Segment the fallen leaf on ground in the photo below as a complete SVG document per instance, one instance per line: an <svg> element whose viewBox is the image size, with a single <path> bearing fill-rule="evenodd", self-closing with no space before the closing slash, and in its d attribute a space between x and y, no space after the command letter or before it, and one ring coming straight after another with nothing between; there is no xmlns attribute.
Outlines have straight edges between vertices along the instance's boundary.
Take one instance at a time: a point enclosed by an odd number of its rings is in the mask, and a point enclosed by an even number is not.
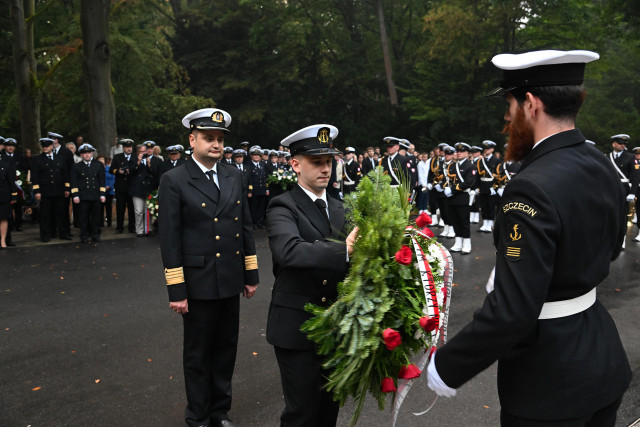
<svg viewBox="0 0 640 427"><path fill-rule="evenodd" d="M104 317L108 317L108 314L104 314Z"/></svg>
<svg viewBox="0 0 640 427"><path fill-rule="evenodd" d="M456 287L459 285L454 283L453 282L452 287Z"/></svg>
<svg viewBox="0 0 640 427"><path fill-rule="evenodd" d="M140 266L143 268L146 266L142 265Z"/></svg>
<svg viewBox="0 0 640 427"><path fill-rule="evenodd" d="M60 280L64 280L64 277L62 276L60 276Z"/></svg>
<svg viewBox="0 0 640 427"><path fill-rule="evenodd" d="M71 353L74 354L76 353L76 350L72 350Z"/></svg>
<svg viewBox="0 0 640 427"><path fill-rule="evenodd" d="M255 356L256 356L259 354L256 352L251 353Z"/></svg>
<svg viewBox="0 0 640 427"><path fill-rule="evenodd" d="M65 294L65 291L62 291L59 293L64 294Z"/></svg>
<svg viewBox="0 0 640 427"><path fill-rule="evenodd" d="M35 391L39 390L43 387L39 386L34 388L31 390Z"/></svg>
<svg viewBox="0 0 640 427"><path fill-rule="evenodd" d="M484 408L489 409L489 406L483 405Z"/></svg>
<svg viewBox="0 0 640 427"><path fill-rule="evenodd" d="M100 382L102 380L99 379L97 379L93 381L96 383L96 384Z"/></svg>
<svg viewBox="0 0 640 427"><path fill-rule="evenodd" d="M615 289L616 292L620 292L622 290L618 288Z"/></svg>
<svg viewBox="0 0 640 427"><path fill-rule="evenodd" d="M150 358L148 358L148 362L152 362L152 359Z"/></svg>

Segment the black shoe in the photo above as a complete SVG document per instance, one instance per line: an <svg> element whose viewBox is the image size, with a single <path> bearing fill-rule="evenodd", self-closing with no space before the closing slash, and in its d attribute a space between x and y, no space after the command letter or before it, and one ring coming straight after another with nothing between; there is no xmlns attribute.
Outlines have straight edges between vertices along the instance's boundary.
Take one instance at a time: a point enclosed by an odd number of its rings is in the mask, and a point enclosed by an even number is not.
<svg viewBox="0 0 640 427"><path fill-rule="evenodd" d="M15 243L11 242L6 242L6 246L9 247L15 247L16 245Z"/></svg>
<svg viewBox="0 0 640 427"><path fill-rule="evenodd" d="M145 237L145 235L143 234L137 234L137 237Z"/></svg>
<svg viewBox="0 0 640 427"><path fill-rule="evenodd" d="M101 238L100 237L96 237L91 239L93 240L91 241L96 242L101 242Z"/></svg>
<svg viewBox="0 0 640 427"><path fill-rule="evenodd" d="M81 243L89 243L89 240L85 238L83 238L82 240L81 238Z"/></svg>
<svg viewBox="0 0 640 427"><path fill-rule="evenodd" d="M23 230L23 228L18 226L17 226L13 228L16 230L14 231L22 232Z"/></svg>
<svg viewBox="0 0 640 427"><path fill-rule="evenodd" d="M70 241L72 240L71 236L63 236L65 237L60 237L61 240L65 240Z"/></svg>
<svg viewBox="0 0 640 427"><path fill-rule="evenodd" d="M136 233L136 231L134 230L129 229L128 232L131 233Z"/></svg>
<svg viewBox="0 0 640 427"><path fill-rule="evenodd" d="M45 243L49 242L51 240L48 238L41 238L41 241Z"/></svg>
<svg viewBox="0 0 640 427"><path fill-rule="evenodd" d="M122 234L123 232L123 230L121 229L116 229L115 234Z"/></svg>

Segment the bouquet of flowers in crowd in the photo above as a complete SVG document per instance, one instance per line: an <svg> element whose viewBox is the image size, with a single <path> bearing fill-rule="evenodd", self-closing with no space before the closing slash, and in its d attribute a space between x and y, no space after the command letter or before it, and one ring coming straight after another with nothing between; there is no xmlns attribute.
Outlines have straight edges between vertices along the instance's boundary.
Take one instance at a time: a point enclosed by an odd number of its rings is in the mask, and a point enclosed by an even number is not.
<svg viewBox="0 0 640 427"><path fill-rule="evenodd" d="M159 218L158 217L159 208L158 195L158 189L156 189L149 194L146 201L146 207L151 217L155 219Z"/></svg>
<svg viewBox="0 0 640 427"><path fill-rule="evenodd" d="M18 189L21 194L22 199L28 198L31 190L31 183L28 181L26 172L16 171L16 179L15 183Z"/></svg>
<svg viewBox="0 0 640 427"><path fill-rule="evenodd" d="M302 326L302 331L317 344L318 352L325 357L325 367L330 371L327 386L342 407L348 397L353 397L355 406L350 425L356 424L362 409L367 391L376 398L381 411L390 392L395 398L393 418L394 424L400 406L414 379L419 376L438 340L445 340L453 267L449 253L435 238L427 227L432 219L426 214L421 214L414 222L410 220L409 186L390 187L390 178L378 168L361 181L354 196L346 200L351 225L359 227L359 235L350 258L350 271L344 281L339 284L337 301L327 308L307 304L306 309L315 315ZM411 363L411 358L420 353L423 358L416 364Z"/></svg>
<svg viewBox="0 0 640 427"><path fill-rule="evenodd" d="M279 185L282 189L286 191L292 186L297 183L297 176L295 172L291 169L280 169L275 170L271 175L267 176L267 183L271 185L272 184Z"/></svg>

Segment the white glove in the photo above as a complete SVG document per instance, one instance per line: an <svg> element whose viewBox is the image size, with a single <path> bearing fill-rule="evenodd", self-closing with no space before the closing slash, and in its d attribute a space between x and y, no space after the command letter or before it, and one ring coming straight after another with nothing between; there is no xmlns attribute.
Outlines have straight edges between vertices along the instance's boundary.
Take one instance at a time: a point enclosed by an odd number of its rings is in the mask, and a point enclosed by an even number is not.
<svg viewBox="0 0 640 427"><path fill-rule="evenodd" d="M436 191L440 192L444 191L443 190L440 184L436 184L435 187Z"/></svg>
<svg viewBox="0 0 640 427"><path fill-rule="evenodd" d="M501 198L504 192L504 188L500 188L497 191L497 193Z"/></svg>
<svg viewBox="0 0 640 427"><path fill-rule="evenodd" d="M444 190L444 192L447 198L448 197L452 197L452 191L450 187L446 187Z"/></svg>
<svg viewBox="0 0 640 427"><path fill-rule="evenodd" d="M496 195L496 191L492 186L490 189L490 194L491 196Z"/></svg>
<svg viewBox="0 0 640 427"><path fill-rule="evenodd" d="M427 183L427 188L428 190L432 190L433 188L433 186L430 182L428 185Z"/></svg>
<svg viewBox="0 0 640 427"><path fill-rule="evenodd" d="M422 192L426 192L427 191L427 187L426 186L422 186L421 190Z"/></svg>
<svg viewBox="0 0 640 427"><path fill-rule="evenodd" d="M487 293L491 293L494 289L495 271L495 267L494 267L491 272L487 282L486 285L486 287Z"/></svg>
<svg viewBox="0 0 640 427"><path fill-rule="evenodd" d="M631 202L635 201L635 194L629 194L626 198L627 202Z"/></svg>
<svg viewBox="0 0 640 427"><path fill-rule="evenodd" d="M428 375L428 387L432 390L439 396L449 397L453 397L457 395L457 390L449 387L442 380L439 375L436 369L435 364L435 356L437 352L434 352L432 356L427 369Z"/></svg>

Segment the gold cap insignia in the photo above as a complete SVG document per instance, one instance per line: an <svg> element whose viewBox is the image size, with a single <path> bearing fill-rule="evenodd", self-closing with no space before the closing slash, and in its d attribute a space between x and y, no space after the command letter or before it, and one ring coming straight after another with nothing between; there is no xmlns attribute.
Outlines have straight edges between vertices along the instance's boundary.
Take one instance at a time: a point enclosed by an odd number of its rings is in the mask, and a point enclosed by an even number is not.
<svg viewBox="0 0 640 427"><path fill-rule="evenodd" d="M213 113L211 117L212 121L216 123L223 123L224 121L224 114L219 111L217 111Z"/></svg>
<svg viewBox="0 0 640 427"><path fill-rule="evenodd" d="M328 143L330 138L330 132L329 128L324 127L324 128L319 129L317 136L318 140L322 143Z"/></svg>

